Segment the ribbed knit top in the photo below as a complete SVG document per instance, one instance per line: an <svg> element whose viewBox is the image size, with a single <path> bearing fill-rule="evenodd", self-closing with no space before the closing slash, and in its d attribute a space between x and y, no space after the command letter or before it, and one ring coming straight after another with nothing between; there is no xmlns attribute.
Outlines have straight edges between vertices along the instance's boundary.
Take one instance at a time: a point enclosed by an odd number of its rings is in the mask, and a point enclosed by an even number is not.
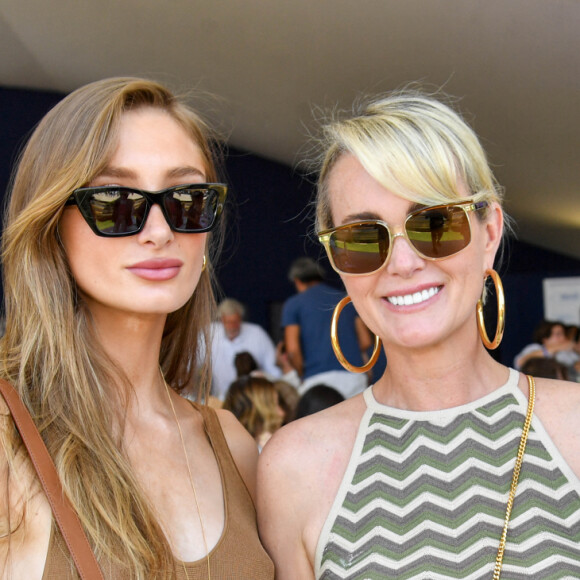
<svg viewBox="0 0 580 580"><path fill-rule="evenodd" d="M367 409L362 418L350 461L336 498L321 532L316 553L316 577L324 580L351 579L491 579L503 524L512 475L527 408L527 400L518 387L518 372L511 370L507 383L487 396L465 405L435 412L412 412L381 405L375 400L371 387L364 392ZM530 432L509 528L501 578L505 580L580 578L580 481L564 460L538 418L534 416Z"/></svg>

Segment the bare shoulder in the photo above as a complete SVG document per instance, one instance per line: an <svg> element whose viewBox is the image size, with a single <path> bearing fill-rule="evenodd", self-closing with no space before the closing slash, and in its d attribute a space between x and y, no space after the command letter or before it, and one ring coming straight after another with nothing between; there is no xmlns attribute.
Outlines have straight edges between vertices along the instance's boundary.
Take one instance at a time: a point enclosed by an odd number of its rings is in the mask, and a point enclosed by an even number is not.
<svg viewBox="0 0 580 580"><path fill-rule="evenodd" d="M360 418L364 412L364 403L361 398L355 397L316 414L292 422L276 432L265 447L259 461L259 475L269 480L270 474L285 474L287 478L293 482L301 481L310 487L318 480L334 473L334 469L345 457L347 461L355 439Z"/></svg>
<svg viewBox="0 0 580 580"><path fill-rule="evenodd" d="M578 420L578 412L580 409L580 384L572 382L540 378L535 378L536 390L536 404L535 402L536 413L542 420L563 422L566 429L573 429L577 426L580 431L580 423Z"/></svg>
<svg viewBox="0 0 580 580"><path fill-rule="evenodd" d="M580 384L566 381L536 378L536 395L535 414L540 420L559 451L575 473L580 477L580 422L578 418L580 414Z"/></svg>
<svg viewBox="0 0 580 580"><path fill-rule="evenodd" d="M364 399L359 395L327 409L309 416L292 422L277 431L266 445L263 455L270 458L274 456L283 461L291 461L293 457L315 456L324 455L330 448L341 447L344 442L357 429L365 409Z"/></svg>
<svg viewBox="0 0 580 580"><path fill-rule="evenodd" d="M14 434L14 425L10 414L0 409L0 517L6 516L9 508L12 514L27 502L39 495L43 495L42 488L33 465L26 448ZM0 396L0 405L5 403Z"/></svg>
<svg viewBox="0 0 580 580"><path fill-rule="evenodd" d="M319 535L341 482L351 454L365 406L362 396L357 396L319 413L293 422L277 431L265 447L260 457L258 469L258 517L261 536L283 579L290 576L284 576L284 570L300 570L300 579L313 577L314 554Z"/></svg>
<svg viewBox="0 0 580 580"><path fill-rule="evenodd" d="M221 409L215 409L217 415L223 432L231 452L235 459L237 455L249 455L257 459L258 452L256 443L250 434L241 424L233 414L229 411Z"/></svg>
<svg viewBox="0 0 580 580"><path fill-rule="evenodd" d="M258 450L256 442L248 432L231 412L221 409L215 409L217 415L228 446L238 469L253 499L255 500L256 475L258 456Z"/></svg>

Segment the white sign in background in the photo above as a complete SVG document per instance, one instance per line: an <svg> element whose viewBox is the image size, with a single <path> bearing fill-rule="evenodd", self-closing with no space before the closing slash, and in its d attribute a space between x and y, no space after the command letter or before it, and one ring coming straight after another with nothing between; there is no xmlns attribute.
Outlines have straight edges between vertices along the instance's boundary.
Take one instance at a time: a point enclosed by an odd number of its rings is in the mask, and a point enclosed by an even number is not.
<svg viewBox="0 0 580 580"><path fill-rule="evenodd" d="M569 277L565 278L547 278L543 280L544 310L544 316L547 320L558 321L568 324L580 325L580 277Z"/></svg>

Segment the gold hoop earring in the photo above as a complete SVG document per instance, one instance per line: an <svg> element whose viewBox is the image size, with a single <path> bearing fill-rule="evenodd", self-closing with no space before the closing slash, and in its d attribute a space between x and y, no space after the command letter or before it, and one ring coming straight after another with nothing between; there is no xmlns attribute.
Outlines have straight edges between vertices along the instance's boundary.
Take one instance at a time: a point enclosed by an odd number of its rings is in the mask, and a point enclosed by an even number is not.
<svg viewBox="0 0 580 580"><path fill-rule="evenodd" d="M484 281L484 291L485 289L485 281L490 275L495 287L497 302L498 315L495 335L493 341L490 341L485 327L483 312L483 302L481 298L477 304L477 321L479 333L484 346L488 349L493 350L497 348L501 342L505 328L505 299L503 287L500 277L494 269L486 270Z"/></svg>
<svg viewBox="0 0 580 580"><path fill-rule="evenodd" d="M203 258L202 267L201 272L205 271L207 264L207 259L205 254L204 253Z"/></svg>
<svg viewBox="0 0 580 580"><path fill-rule="evenodd" d="M374 349L369 361L363 366L357 367L348 362L343 353L340 347L338 336L338 320L343 309L351 300L350 296L345 296L336 306L333 313L331 324L331 343L335 354L338 360L345 369L354 373L364 373L369 371L375 364L379 356L382 343L379 337L375 334Z"/></svg>

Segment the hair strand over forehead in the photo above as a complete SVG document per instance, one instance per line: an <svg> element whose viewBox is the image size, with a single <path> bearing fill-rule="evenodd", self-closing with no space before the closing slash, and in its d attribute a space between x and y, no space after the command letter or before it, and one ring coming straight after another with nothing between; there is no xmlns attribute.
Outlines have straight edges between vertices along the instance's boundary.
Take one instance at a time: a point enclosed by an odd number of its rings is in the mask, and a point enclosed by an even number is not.
<svg viewBox="0 0 580 580"><path fill-rule="evenodd" d="M328 177L341 155L353 155L376 181L386 189L413 202L428 205L453 202L465 198L464 187L475 200L501 201L502 193L494 178L485 154L474 132L456 112L441 102L417 90L404 90L364 102L347 118L336 115L322 127L322 152L319 173L317 205L317 229L333 227L328 188Z"/></svg>

